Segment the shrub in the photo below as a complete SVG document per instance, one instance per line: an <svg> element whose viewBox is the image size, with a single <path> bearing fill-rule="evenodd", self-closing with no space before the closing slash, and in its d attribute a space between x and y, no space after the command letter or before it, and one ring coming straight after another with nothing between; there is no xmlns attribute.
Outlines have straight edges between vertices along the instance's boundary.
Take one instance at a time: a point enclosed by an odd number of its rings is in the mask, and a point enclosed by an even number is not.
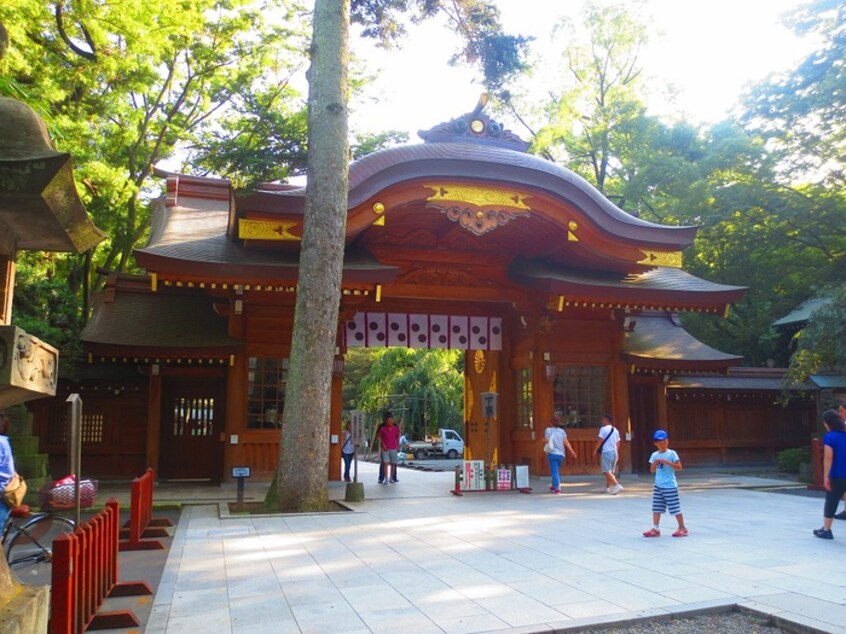
<svg viewBox="0 0 846 634"><path fill-rule="evenodd" d="M794 473L798 473L800 464L809 461L809 457L807 451L801 448L791 448L777 453L777 463L780 470L785 472Z"/></svg>

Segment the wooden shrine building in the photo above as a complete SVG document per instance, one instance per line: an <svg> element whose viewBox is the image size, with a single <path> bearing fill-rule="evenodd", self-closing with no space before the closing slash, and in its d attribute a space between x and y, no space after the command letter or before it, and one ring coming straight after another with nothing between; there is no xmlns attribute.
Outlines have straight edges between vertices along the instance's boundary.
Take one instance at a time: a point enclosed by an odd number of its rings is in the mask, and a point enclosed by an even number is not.
<svg viewBox="0 0 846 634"><path fill-rule="evenodd" d="M465 349L465 457L528 465L535 475L547 472L540 439L554 411L563 413L578 459L566 461L570 472L599 472L593 447L601 414L610 411L623 435L624 470L644 468L653 428L668 422L667 375L724 374L741 359L705 346L682 329L675 314L693 310L723 315L745 288L714 284L682 271L682 251L693 242L697 228L653 225L622 211L574 172L526 152L527 144L481 113L473 112L419 134L425 142L375 152L350 165L348 215L335 374L333 378L331 434L341 434L341 390L344 353L353 346L399 346ZM270 478L277 461L303 222L304 187L272 185L242 196L225 180L166 174L166 194L157 208L148 245L135 252L145 276L112 275L83 334L89 362L53 403L34 404L44 450L62 459L62 400L67 391L79 391L84 401L85 465L102 477L131 477L151 465L163 479L226 479L232 465L250 465L256 478ZM481 392L498 392L498 411L488 430L479 400ZM340 445L332 444L328 477L340 478Z"/></svg>

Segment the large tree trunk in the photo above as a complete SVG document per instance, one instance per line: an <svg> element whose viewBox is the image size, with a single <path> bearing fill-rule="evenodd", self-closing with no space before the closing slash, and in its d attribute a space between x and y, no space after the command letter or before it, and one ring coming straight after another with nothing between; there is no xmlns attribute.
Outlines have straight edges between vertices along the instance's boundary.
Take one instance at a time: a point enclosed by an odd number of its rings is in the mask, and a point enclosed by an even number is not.
<svg viewBox="0 0 846 634"><path fill-rule="evenodd" d="M316 0L313 17L313 33L309 76L307 185L296 304L277 478L278 507L283 510L309 511L325 509L328 505L327 473L328 469L331 371L335 354L345 236L348 187L347 86L350 0Z"/></svg>

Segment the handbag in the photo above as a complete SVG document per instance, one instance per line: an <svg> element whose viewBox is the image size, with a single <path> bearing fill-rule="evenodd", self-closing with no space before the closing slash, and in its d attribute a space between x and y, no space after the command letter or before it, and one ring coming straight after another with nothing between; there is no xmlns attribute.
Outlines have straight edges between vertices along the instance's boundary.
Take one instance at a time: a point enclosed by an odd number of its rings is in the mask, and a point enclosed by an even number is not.
<svg viewBox="0 0 846 634"><path fill-rule="evenodd" d="M553 440L553 436L551 433L547 441L544 445L543 449L545 453L551 453L555 451L555 448Z"/></svg>
<svg viewBox="0 0 846 634"><path fill-rule="evenodd" d="M2 495L2 499L6 506L12 509L19 507L23 502L24 497L27 491L27 485L23 477L16 472L11 479L5 488Z"/></svg>
<svg viewBox="0 0 846 634"><path fill-rule="evenodd" d="M596 451L597 455L602 453L602 449L605 443L616 430L616 428L612 427L612 429L604 439Z"/></svg>

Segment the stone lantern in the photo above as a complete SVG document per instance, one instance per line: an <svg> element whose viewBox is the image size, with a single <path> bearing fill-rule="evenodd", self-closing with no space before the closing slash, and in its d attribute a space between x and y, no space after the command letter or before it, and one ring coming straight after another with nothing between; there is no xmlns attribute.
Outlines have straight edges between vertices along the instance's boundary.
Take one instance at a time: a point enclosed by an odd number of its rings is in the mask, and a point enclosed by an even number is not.
<svg viewBox="0 0 846 634"><path fill-rule="evenodd" d="M53 149L44 123L30 107L15 99L0 97L0 357L0 408L41 396L55 395L58 364L58 354L55 348L10 325L17 252L25 250L85 252L106 237L89 219L74 186L71 156Z"/></svg>
<svg viewBox="0 0 846 634"><path fill-rule="evenodd" d="M53 149L44 123L31 108L17 100L0 97L0 409L35 398L55 395L58 372L58 350L10 324L17 252L26 250L85 252L106 237L89 219L75 189L70 155ZM45 586L20 586L12 579L5 557L0 555L0 632L25 632L46 631L49 612L49 589ZM8 33L0 22L0 58L9 46Z"/></svg>

